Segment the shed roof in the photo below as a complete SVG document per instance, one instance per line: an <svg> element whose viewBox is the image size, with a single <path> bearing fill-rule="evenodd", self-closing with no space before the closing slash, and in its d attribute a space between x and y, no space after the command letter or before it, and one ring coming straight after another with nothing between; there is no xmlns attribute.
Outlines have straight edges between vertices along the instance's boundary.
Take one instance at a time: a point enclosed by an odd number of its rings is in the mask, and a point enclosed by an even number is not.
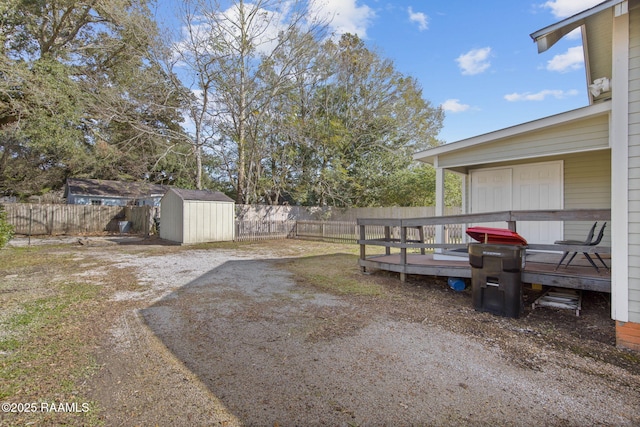
<svg viewBox="0 0 640 427"><path fill-rule="evenodd" d="M99 197L111 197L134 198L158 196L162 196L170 187L166 186L147 182L129 182L110 180L86 179L68 178L64 196L71 194Z"/></svg>
<svg viewBox="0 0 640 427"><path fill-rule="evenodd" d="M173 188L170 191L174 192L177 195L183 200L198 201L208 201L229 202L233 202L235 201L221 192L206 190L193 190Z"/></svg>

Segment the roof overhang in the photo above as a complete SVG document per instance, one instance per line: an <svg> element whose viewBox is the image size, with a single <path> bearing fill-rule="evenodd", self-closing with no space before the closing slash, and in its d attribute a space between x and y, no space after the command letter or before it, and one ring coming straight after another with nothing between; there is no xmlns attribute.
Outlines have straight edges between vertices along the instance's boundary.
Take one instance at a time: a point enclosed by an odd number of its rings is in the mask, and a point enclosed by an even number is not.
<svg viewBox="0 0 640 427"><path fill-rule="evenodd" d="M455 142L442 145L414 154L413 158L415 160L431 164L437 166L437 157L469 148L500 141L506 139L552 127L607 114L611 111L611 101L606 101L600 103L533 121Z"/></svg>
<svg viewBox="0 0 640 427"><path fill-rule="evenodd" d="M539 54L547 50L563 37L577 28L585 24L588 18L617 5L625 2L628 0L608 0L577 14L544 28L535 32L530 35L537 44Z"/></svg>

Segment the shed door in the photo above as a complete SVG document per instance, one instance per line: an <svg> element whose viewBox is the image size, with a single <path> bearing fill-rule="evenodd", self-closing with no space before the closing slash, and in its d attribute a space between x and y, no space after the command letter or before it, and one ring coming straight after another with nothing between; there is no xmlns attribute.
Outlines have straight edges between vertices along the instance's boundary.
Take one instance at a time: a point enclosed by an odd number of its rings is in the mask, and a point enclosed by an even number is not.
<svg viewBox="0 0 640 427"><path fill-rule="evenodd" d="M530 210L563 209L563 184L562 161L541 163L516 165L507 168L485 169L471 171L471 212L476 213L512 210ZM542 244L552 244L555 240L562 239L562 222L517 222L517 232L530 242ZM481 225L505 228L506 223L502 222Z"/></svg>

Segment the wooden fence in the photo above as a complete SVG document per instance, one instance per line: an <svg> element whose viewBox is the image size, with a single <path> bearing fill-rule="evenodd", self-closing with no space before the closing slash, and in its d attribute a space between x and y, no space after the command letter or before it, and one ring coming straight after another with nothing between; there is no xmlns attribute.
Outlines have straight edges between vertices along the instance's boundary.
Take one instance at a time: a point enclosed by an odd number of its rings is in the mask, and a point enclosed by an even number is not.
<svg viewBox="0 0 640 427"><path fill-rule="evenodd" d="M295 238L329 241L355 243L357 240L356 230L357 226L356 222L346 221L297 221Z"/></svg>
<svg viewBox="0 0 640 427"><path fill-rule="evenodd" d="M356 243L359 239L359 229L356 221L297 221L295 236L297 238L350 243ZM409 239L416 240L420 237L421 232L425 242L435 242L435 237L436 231L435 226L426 226L420 231L416 228L407 231ZM447 226L446 231L446 238L448 242L455 243L461 243L463 233L461 224L452 224ZM385 237L385 226L370 227L369 233L376 238L381 239ZM399 230L393 230L392 233L399 233ZM399 235L394 237L399 239Z"/></svg>
<svg viewBox="0 0 640 427"><path fill-rule="evenodd" d="M124 207L102 206L68 205L62 204L5 204L4 208L7 214L7 221L14 226L16 234L31 235L89 234L107 231L118 231L118 221L125 219Z"/></svg>
<svg viewBox="0 0 640 427"><path fill-rule="evenodd" d="M131 207L54 204L12 204L3 204L6 213L8 222L14 226L16 234L33 236L42 235L73 235L96 234L107 232L120 232L121 221L128 221L128 231L143 234L148 234L153 224L152 217L152 210L151 206Z"/></svg>
<svg viewBox="0 0 640 427"><path fill-rule="evenodd" d="M235 236L235 241L253 241L273 239L283 239L295 237L296 221L292 220L278 221L248 220L243 221L236 221L235 224L236 229Z"/></svg>
<svg viewBox="0 0 640 427"><path fill-rule="evenodd" d="M7 213L8 222L14 226L17 235L72 235L95 234L106 232L120 232L121 221L127 221L127 232L147 235L153 232L154 217L158 215L157 208L146 206L137 207L131 206L124 207L58 204L18 204L12 203L3 205ZM272 220L260 219L256 220L236 220L235 240L240 241L254 241L272 239L298 238L350 243L356 243L359 238L359 231L356 221L322 221ZM426 241L433 241L435 234L435 227L427 227L423 231ZM462 228L452 228L448 230L452 239L461 238ZM377 231L372 229L372 233L377 233L381 239L385 236L384 226Z"/></svg>

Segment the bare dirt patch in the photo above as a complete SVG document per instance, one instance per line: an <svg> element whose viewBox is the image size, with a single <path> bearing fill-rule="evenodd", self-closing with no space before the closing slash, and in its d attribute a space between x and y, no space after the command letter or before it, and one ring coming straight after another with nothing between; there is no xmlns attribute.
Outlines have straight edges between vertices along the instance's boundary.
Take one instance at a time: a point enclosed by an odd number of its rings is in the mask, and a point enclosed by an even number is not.
<svg viewBox="0 0 640 427"><path fill-rule="evenodd" d="M103 288L91 308L101 316L90 316L77 326L93 332L87 350L95 360L95 369L75 382L76 395L93 403L95 418L66 417L67 424L144 425L515 425L640 425L640 359L637 354L616 349L608 295L585 292L581 317L566 310L528 309L520 319L508 319L474 311L470 291L458 293L448 288L444 279L414 277L402 284L396 275L381 272L363 276L358 270L354 246L295 241L284 241L245 245L225 245L182 248L147 241L138 244L88 239L85 244L71 243L58 249L72 254L77 263L74 274ZM0 414L0 424L13 425L19 418ZM15 401L23 396L16 392L2 400ZM528 304L538 293L526 289Z"/></svg>

